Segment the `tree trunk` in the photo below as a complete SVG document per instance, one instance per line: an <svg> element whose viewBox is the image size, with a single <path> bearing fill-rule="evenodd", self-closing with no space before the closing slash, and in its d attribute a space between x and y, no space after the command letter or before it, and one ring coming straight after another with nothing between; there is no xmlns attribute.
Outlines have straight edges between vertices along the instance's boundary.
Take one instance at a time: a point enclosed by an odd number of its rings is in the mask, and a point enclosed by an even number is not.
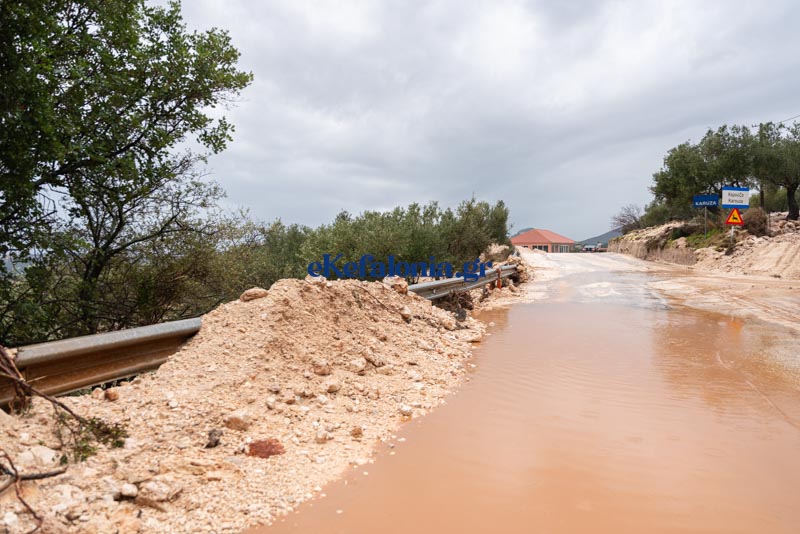
<svg viewBox="0 0 800 534"><path fill-rule="evenodd" d="M786 187L787 193L787 198L789 211L786 219L796 221L800 216L800 207L797 201L796 194L800 183L796 183Z"/></svg>
<svg viewBox="0 0 800 534"><path fill-rule="evenodd" d="M99 320L97 316L97 310L100 304L98 289L100 278L104 271L108 263L108 257L93 252L82 277L81 285L78 296L78 313L80 318L79 329L76 335L89 335L98 333L99 327Z"/></svg>

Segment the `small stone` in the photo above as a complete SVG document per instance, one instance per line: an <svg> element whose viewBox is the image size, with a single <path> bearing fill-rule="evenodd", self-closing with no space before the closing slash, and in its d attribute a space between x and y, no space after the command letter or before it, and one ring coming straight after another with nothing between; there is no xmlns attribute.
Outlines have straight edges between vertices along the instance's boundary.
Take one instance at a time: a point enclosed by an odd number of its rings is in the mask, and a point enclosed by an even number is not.
<svg viewBox="0 0 800 534"><path fill-rule="evenodd" d="M120 489L121 496L127 498L135 498L138 494L139 491L136 485L129 483L124 483Z"/></svg>
<svg viewBox="0 0 800 534"><path fill-rule="evenodd" d="M385 375L390 375L394 374L394 366L390 365L383 365L378 367L377 367L376 371L378 374Z"/></svg>
<svg viewBox="0 0 800 534"><path fill-rule="evenodd" d="M247 445L246 454L249 456L254 456L262 458L268 458L275 455L283 454L285 450L281 443L277 439L271 438L255 441Z"/></svg>
<svg viewBox="0 0 800 534"><path fill-rule="evenodd" d="M35 445L29 449L30 457L23 458L24 453L20 455L20 459L18 461L21 463L28 463L28 465L35 465L45 467L49 467L56 463L59 456L57 451L41 445Z"/></svg>
<svg viewBox="0 0 800 534"><path fill-rule="evenodd" d="M315 439L316 443L321 444L323 444L327 442L329 438L329 435L327 431L323 429L319 429L315 435Z"/></svg>
<svg viewBox="0 0 800 534"><path fill-rule="evenodd" d="M271 410L275 409L276 404L277 400L275 396L271 396L266 399L266 404L268 409Z"/></svg>
<svg viewBox="0 0 800 534"><path fill-rule="evenodd" d="M313 368L313 372L317 375L326 376L331 374L331 368L329 364L326 360L322 359L316 359L312 364Z"/></svg>
<svg viewBox="0 0 800 534"><path fill-rule="evenodd" d="M117 401L119 398L119 388L110 388L105 390L105 399L109 401Z"/></svg>
<svg viewBox="0 0 800 534"><path fill-rule="evenodd" d="M91 393L91 397L96 400L102 400L105 396L105 391L101 388L97 388L93 389Z"/></svg>
<svg viewBox="0 0 800 534"><path fill-rule="evenodd" d="M252 422L251 418L248 412L242 408L229 413L224 417L223 421L226 427L230 428L230 429L243 431L248 429Z"/></svg>
<svg viewBox="0 0 800 534"><path fill-rule="evenodd" d="M349 362L348 366L351 371L359 375L364 374L368 362L364 357L358 358L353 360Z"/></svg>
<svg viewBox="0 0 800 534"><path fill-rule="evenodd" d="M413 415L413 409L411 406L407 405L401 405L399 408L400 414L406 417L409 417Z"/></svg>
<svg viewBox="0 0 800 534"><path fill-rule="evenodd" d="M334 393L338 392L341 388L341 384L338 380L332 379L327 381L323 385L323 390L328 393Z"/></svg>
<svg viewBox="0 0 800 534"><path fill-rule="evenodd" d="M266 297L268 295L268 291L262 288L255 287L247 290L243 292L239 298L240 301L246 302Z"/></svg>
<svg viewBox="0 0 800 534"><path fill-rule="evenodd" d="M350 432L351 437L358 439L362 437L363 437L363 427L359 425L352 428Z"/></svg>
<svg viewBox="0 0 800 534"><path fill-rule="evenodd" d="M408 285L407 281L403 278L398 276L393 276L391 277L386 277L383 279L383 283L389 286L395 291L400 294L404 295L408 293Z"/></svg>
<svg viewBox="0 0 800 534"><path fill-rule="evenodd" d="M403 320L407 322L410 322L412 317L412 313L410 309L406 306L404 306L400 311L400 315Z"/></svg>
<svg viewBox="0 0 800 534"><path fill-rule="evenodd" d="M413 370L409 370L407 373L408 378L414 382L418 382L422 381L423 377L421 373L419 371Z"/></svg>
<svg viewBox="0 0 800 534"><path fill-rule="evenodd" d="M288 391L283 394L282 400L285 404L290 405L295 404L296 400L296 398L295 394L291 391Z"/></svg>
<svg viewBox="0 0 800 534"><path fill-rule="evenodd" d="M271 383L273 384L268 385L267 390L272 393L276 394L280 393L281 389L280 385L276 383Z"/></svg>
<svg viewBox="0 0 800 534"><path fill-rule="evenodd" d="M209 481L221 481L227 477L227 473L222 470L214 470L212 471L208 471L205 475L205 479Z"/></svg>
<svg viewBox="0 0 800 534"><path fill-rule="evenodd" d="M212 448L217 447L220 443L221 438L224 432L220 429L211 429L208 434L208 439L205 448Z"/></svg>
<svg viewBox="0 0 800 534"><path fill-rule="evenodd" d="M173 399L168 402L168 407L174 409L178 407L178 403L177 401Z"/></svg>
<svg viewBox="0 0 800 534"><path fill-rule="evenodd" d="M173 487L163 481L157 480L151 480L142 483L138 492L137 497L156 502L164 502L174 500L183 488L178 487Z"/></svg>
<svg viewBox="0 0 800 534"><path fill-rule="evenodd" d="M13 512L9 511L4 514L3 519L5 526L9 528L9 532L18 527L19 523L19 517Z"/></svg>

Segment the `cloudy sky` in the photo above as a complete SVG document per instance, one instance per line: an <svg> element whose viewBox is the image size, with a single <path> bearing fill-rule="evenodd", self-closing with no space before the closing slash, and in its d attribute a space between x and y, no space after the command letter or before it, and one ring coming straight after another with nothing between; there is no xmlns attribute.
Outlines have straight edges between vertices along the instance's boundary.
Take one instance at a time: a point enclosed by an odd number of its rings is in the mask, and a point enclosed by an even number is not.
<svg viewBox="0 0 800 534"><path fill-rule="evenodd" d="M501 198L510 206L514 228L545 227L579 240L608 230L610 216L623 204L649 202L649 182L667 149L723 123L754 123L800 115L800 49L797 30L799 2L689 1L650 2L594 1L433 0L429 1L186 0L182 10L191 29L226 28L242 54L241 66L256 77L237 105L225 113L238 128L229 150L209 160L209 172L226 188L230 204L249 208L256 218L314 225L329 221L342 209L353 212L435 200L449 207L470 196L493 201Z"/></svg>

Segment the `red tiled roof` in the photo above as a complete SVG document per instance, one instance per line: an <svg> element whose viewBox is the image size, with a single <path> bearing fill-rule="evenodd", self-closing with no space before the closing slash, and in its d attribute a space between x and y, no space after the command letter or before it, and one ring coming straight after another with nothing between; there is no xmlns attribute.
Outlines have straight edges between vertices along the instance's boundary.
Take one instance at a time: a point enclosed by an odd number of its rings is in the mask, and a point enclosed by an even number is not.
<svg viewBox="0 0 800 534"><path fill-rule="evenodd" d="M575 241L551 231L543 229L532 229L510 239L513 245L533 244L544 244L548 243L563 244L574 244Z"/></svg>

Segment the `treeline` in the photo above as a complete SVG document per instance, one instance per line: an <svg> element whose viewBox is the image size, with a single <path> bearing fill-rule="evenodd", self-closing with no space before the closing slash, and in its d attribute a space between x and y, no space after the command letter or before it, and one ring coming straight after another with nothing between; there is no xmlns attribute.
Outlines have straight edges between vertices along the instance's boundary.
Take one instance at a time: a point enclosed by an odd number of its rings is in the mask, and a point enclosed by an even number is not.
<svg viewBox="0 0 800 534"><path fill-rule="evenodd" d="M0 343L12 346L148 324L201 314L253 285L268 286L279 278L304 276L306 264L327 253L357 256L394 254L403 259L424 259L433 254L441 261L462 261L477 256L490 242L506 240L508 213L504 205L469 200L453 211L432 204L357 215L342 213L330 224L315 229L279 223L261 224L244 215L223 214L216 206L224 191L200 176L199 164L227 147L234 126L214 109L236 101L253 76L238 69L239 53L224 30L188 31L178 1L155 7L144 0L111 0L83 2L56 0L50 2L0 2Z"/></svg>
<svg viewBox="0 0 800 534"><path fill-rule="evenodd" d="M128 229L129 237L113 239L111 249L119 252L107 256L90 244L92 223L88 217L53 220L50 246L0 277L0 343L13 346L149 324L200 315L223 302L237 298L243 289L254 286L268 287L279 278L305 277L308 263L321 260L323 254L343 254L343 262L371 254L383 262L390 253L400 261L426 261L430 256L459 265L480 255L491 242L508 243L508 211L502 200L494 205L472 199L461 203L456 209L443 209L436 203L399 207L386 212L368 211L355 216L342 211L332 223L315 228L279 223L261 224L242 214L224 217L214 211L214 216L187 218L185 227L149 234L144 221ZM97 208L91 216L108 219L114 215Z"/></svg>
<svg viewBox="0 0 800 534"><path fill-rule="evenodd" d="M797 220L800 214L800 124L795 123L790 126L769 122L753 128L741 125L728 126L724 125L715 130L709 130L698 143L687 142L670 149L664 159L662 168L654 174L651 189L655 199L642 212L634 206L626 206L611 222L616 226L622 226L625 230L661 224L670 220L689 219L698 214L692 206L693 195L710 194L721 195L722 186L744 186L758 190L758 197L752 203L768 211L788 211L788 219Z"/></svg>

